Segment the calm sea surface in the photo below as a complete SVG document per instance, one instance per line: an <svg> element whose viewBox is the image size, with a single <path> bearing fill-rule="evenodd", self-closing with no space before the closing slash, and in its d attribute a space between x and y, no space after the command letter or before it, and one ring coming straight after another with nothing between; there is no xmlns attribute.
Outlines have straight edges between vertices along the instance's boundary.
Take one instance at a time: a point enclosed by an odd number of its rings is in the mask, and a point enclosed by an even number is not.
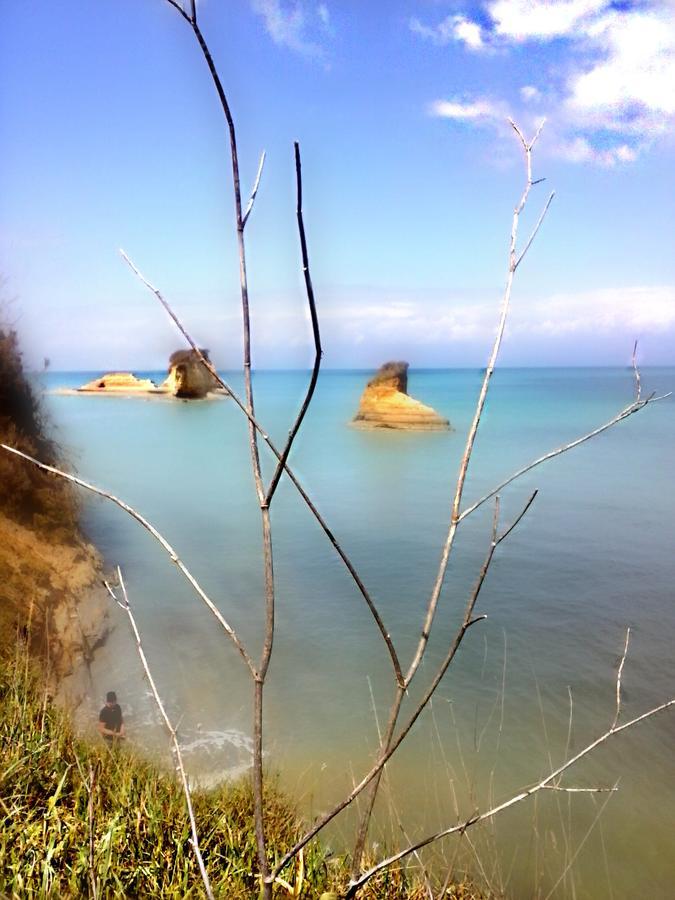
<svg viewBox="0 0 675 900"><path fill-rule="evenodd" d="M502 522L509 525L535 487L540 492L525 520L499 548L476 611L489 617L471 629L436 698L389 769L373 839L404 842L399 822L410 836L422 836L536 781L611 724L615 709L615 675L628 625L633 633L623 677L625 718L675 696L675 417L670 399L644 410L603 435L530 473L502 492ZM232 402L47 395L48 408L77 473L133 504L162 531L256 656L261 646L264 614L259 512L256 508L244 418ZM410 660L448 525L451 494L481 379L479 370L412 371L408 390L452 420L451 433L366 432L349 427L367 372L325 373L290 462L368 585L403 659ZM276 639L266 692L267 762L312 815L339 798L367 767L393 691L389 660L362 598L292 486L282 481L272 513L278 598ZM463 859L494 888L515 897L671 897L675 895L675 713L667 713L613 740L564 776L561 786L620 786L614 794L542 792L463 841ZM153 540L118 508L86 496L86 529L111 565L122 565L154 673L179 729L192 770L204 783L246 769L250 759L250 687L242 661L214 620ZM467 503L532 459L612 418L633 396L632 374L620 369L511 369L496 373L464 494ZM116 629L94 664L94 683L86 714L94 720L106 689L118 691L132 742L166 755L166 746L123 615L112 609ZM427 657L411 693L418 694L441 659L488 547L492 509L486 506L461 526ZM259 420L281 444L302 400L307 373L265 373L253 376ZM675 368L643 371L646 392L675 390ZM87 375L62 373L46 377L48 388L82 384ZM348 844L353 822L348 813L331 831L330 840ZM458 840L450 837L436 851L451 860Z"/></svg>

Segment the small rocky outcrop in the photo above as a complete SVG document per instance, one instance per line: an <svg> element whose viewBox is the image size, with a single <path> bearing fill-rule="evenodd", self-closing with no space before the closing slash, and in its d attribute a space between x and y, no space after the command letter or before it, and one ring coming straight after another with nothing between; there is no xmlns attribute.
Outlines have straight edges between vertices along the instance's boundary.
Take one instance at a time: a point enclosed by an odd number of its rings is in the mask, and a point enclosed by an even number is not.
<svg viewBox="0 0 675 900"><path fill-rule="evenodd" d="M169 374L159 389L165 390L180 398L191 399L197 399L205 397L208 393L216 390L220 387L217 382L201 361L195 350L178 350L172 354L169 360ZM209 351L205 349L200 349L200 353L209 361Z"/></svg>
<svg viewBox="0 0 675 900"><path fill-rule="evenodd" d="M407 390L408 362L386 362L368 383L362 395L357 413L353 421L354 426L368 428L386 428L404 430L447 430L450 426L449 421L440 416L434 409L409 396Z"/></svg>
<svg viewBox="0 0 675 900"><path fill-rule="evenodd" d="M104 375L87 383L78 389L81 392L108 392L129 393L157 391L157 387L151 379L139 379L131 373L125 372L112 372Z"/></svg>

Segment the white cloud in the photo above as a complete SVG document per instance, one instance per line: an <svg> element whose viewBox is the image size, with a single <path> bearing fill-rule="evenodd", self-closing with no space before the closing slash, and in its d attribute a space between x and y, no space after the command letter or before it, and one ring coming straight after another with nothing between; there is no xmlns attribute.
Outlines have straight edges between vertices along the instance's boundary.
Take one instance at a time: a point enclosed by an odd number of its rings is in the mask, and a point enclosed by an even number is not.
<svg viewBox="0 0 675 900"><path fill-rule="evenodd" d="M324 33L330 29L330 18L327 6L323 3L316 7L316 17L307 15L303 3L299 1L287 4L280 0L251 0L251 7L262 19L267 33L277 45L286 47L305 56L321 59L325 58L325 49L312 34L312 19L317 19Z"/></svg>
<svg viewBox="0 0 675 900"><path fill-rule="evenodd" d="M486 98L480 98L470 102L439 100L431 102L428 108L429 114L435 117L469 121L482 124L496 122L503 122L506 118L508 113L504 105Z"/></svg>
<svg viewBox="0 0 675 900"><path fill-rule="evenodd" d="M463 43L472 50L484 49L481 26L461 15L451 15L434 27L430 27L423 24L416 18L412 18L409 23L411 31L442 46L456 40Z"/></svg>
<svg viewBox="0 0 675 900"><path fill-rule="evenodd" d="M494 33L500 37L520 42L530 39L549 39L570 34L573 30L579 28L588 17L599 12L608 5L606 0L497 0L486 7L493 22Z"/></svg>
<svg viewBox="0 0 675 900"><path fill-rule="evenodd" d="M372 291L357 297L355 289L350 289L349 296L326 308L321 317L325 333L335 343L366 341L378 345L404 341L420 347L449 343L489 343L493 337L499 312L499 297L471 301L460 296L422 300L418 298L381 296ZM661 334L675 330L675 285L607 288L571 293L559 293L537 298L519 296L512 304L508 327L509 335L525 338L576 335L580 337L610 337L629 347L636 337ZM256 330L256 340L262 345L278 345L285 334L300 345L310 345L310 331L300 312L274 314L272 325Z"/></svg>
<svg viewBox="0 0 675 900"><path fill-rule="evenodd" d="M675 327L675 286L641 286L615 289L602 289L574 294L557 294L536 302L528 310L529 321L525 323L519 315L515 328L534 334L595 334L616 332L637 336L646 333L659 333Z"/></svg>
<svg viewBox="0 0 675 900"><path fill-rule="evenodd" d="M521 86L520 92L521 98L526 102L539 102L543 96L537 87L530 85Z"/></svg>
<svg viewBox="0 0 675 900"><path fill-rule="evenodd" d="M434 28L417 22L413 30L440 43L468 42L456 33L458 21L477 28L482 48L502 49L529 44L540 45L559 41L547 69L546 58L539 50L537 58L545 93L533 83L519 89L521 104L545 103L555 141L554 153L571 161L609 166L632 162L660 136L675 133L675 16L669 6L654 0L616 7L611 0L495 0L483 4L489 24L482 27L460 15L450 16ZM465 98L467 109L473 104Z"/></svg>
<svg viewBox="0 0 675 900"><path fill-rule="evenodd" d="M617 131L654 133L665 130L669 119L672 128L675 112L675 19L658 14L637 12L628 15L610 15L596 23L592 38L602 49L604 57L584 71L573 74L568 83L568 95L564 103L570 115Z"/></svg>

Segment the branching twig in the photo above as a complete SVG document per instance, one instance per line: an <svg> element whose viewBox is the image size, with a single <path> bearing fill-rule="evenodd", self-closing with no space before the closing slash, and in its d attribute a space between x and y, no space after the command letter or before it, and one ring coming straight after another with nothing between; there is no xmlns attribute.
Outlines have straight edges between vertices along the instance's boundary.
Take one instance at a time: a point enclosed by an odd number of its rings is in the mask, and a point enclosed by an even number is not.
<svg viewBox="0 0 675 900"><path fill-rule="evenodd" d="M569 443L559 447L539 457L510 476L462 512L459 517L459 522L466 518L486 502L503 490L509 484L541 464L570 450L598 435L652 403L671 397L671 392L658 396L652 395L643 400L633 402L610 420L602 425Z"/></svg>
<svg viewBox="0 0 675 900"><path fill-rule="evenodd" d="M80 478L43 463L15 448L5 444L0 444L1 448L20 457L41 469L65 479L79 486L112 502L126 512L148 531L167 553L178 569L212 613L223 628L238 650L252 674L256 674L254 664L239 637L207 595L179 557L174 549L158 530L146 519L132 507L124 501L112 494L87 482Z"/></svg>
<svg viewBox="0 0 675 900"><path fill-rule="evenodd" d="M254 673L253 736L253 784L255 829L259 869L263 883L262 900L271 900L272 888L269 882L269 864L267 856L263 807L263 688L271 657L274 639L275 607L275 590L271 522L263 482L258 442L258 431L254 424L255 409L251 370L251 336L248 285L244 235L245 219L242 212L241 189L236 131L228 100L209 48L199 27L193 5L193 14L190 24L210 73L226 122L229 137L240 277L240 290L243 331L243 365L252 473L261 514L265 604L265 633L259 665Z"/></svg>
<svg viewBox="0 0 675 900"><path fill-rule="evenodd" d="M260 183L266 155L266 153L263 149L261 156L257 173L253 188L245 211L242 218L242 227L245 227L248 219L253 207L256 198Z"/></svg>
<svg viewBox="0 0 675 900"><path fill-rule="evenodd" d="M403 684L403 675L399 659L390 635L370 594L352 562L291 468L287 461L284 470L346 568L369 609L389 653L398 686ZM124 251L120 249L120 254L129 267L158 300L203 365L222 388L226 390L241 411L253 425L277 460L281 460L281 453L263 428L230 385L221 376L210 361L205 358L195 341L162 294L140 271Z"/></svg>
<svg viewBox="0 0 675 900"><path fill-rule="evenodd" d="M619 717L621 709L621 702L622 698L621 691L622 687L621 682L623 670L628 650L630 637L630 627L627 627L625 641L623 652L617 673L616 686L616 710L612 725L612 728L616 727Z"/></svg>
<svg viewBox="0 0 675 900"><path fill-rule="evenodd" d="M618 726L613 726L533 786L525 789L504 802L481 813L476 813L465 821L435 833L409 846L372 867L351 884L346 897L353 897L356 891L378 872L399 861L414 852L442 838L455 833L461 833L480 822L484 821L534 795L554 781L564 772L612 737L630 728L675 705L675 697Z"/></svg>
<svg viewBox="0 0 675 900"><path fill-rule="evenodd" d="M501 311L497 330L476 405L457 479L449 527L443 547L435 581L429 598L419 640L410 665L405 674L403 685L397 686L389 717L389 724L385 738L384 751L392 738L395 726L405 693L415 676L425 654L443 587L448 566L458 527L461 501L475 441L485 405L489 386L504 335L515 274L519 261L516 255L517 240L520 216L526 204L533 184L532 177L531 152L544 126L543 120L529 144L515 123L509 120L519 138L523 148L526 170L526 183L522 194L513 214L508 255L507 279L502 300ZM368 796L360 824L353 856L353 875L360 867L361 857L377 790L377 781ZM534 238L536 230L528 245Z"/></svg>
<svg viewBox="0 0 675 900"><path fill-rule="evenodd" d="M639 403L641 399L641 378L639 368L637 364L637 356L638 340L635 340L632 356L632 365L635 379L636 391L635 402Z"/></svg>
<svg viewBox="0 0 675 900"><path fill-rule="evenodd" d="M299 413L287 439L269 486L266 496L266 502L269 507L284 469L292 447L293 442L299 430L313 396L319 373L322 355L321 339L312 283L309 268L308 253L304 225L302 207L302 188L301 165L299 143L294 143L297 192L297 218L301 249L304 277L311 319L315 351L315 357L311 377L305 397Z"/></svg>
<svg viewBox="0 0 675 900"><path fill-rule="evenodd" d="M567 793L593 793L591 794L599 793L614 792L618 791L618 787L616 786L608 788L606 787L564 787L556 785L547 785L542 786L549 790Z"/></svg>
<svg viewBox="0 0 675 900"><path fill-rule="evenodd" d="M466 633L474 624L487 618L486 615L474 616L475 606L494 556L495 549L513 530L529 509L537 494L536 490L512 525L498 537L497 530L500 503L496 502L489 550L478 577L467 602L462 622L445 656L425 693L398 734L394 737L395 721L393 727L390 721L380 746L379 757L370 770L353 788L349 795L320 818L312 827L280 861L272 874L278 874L300 849L304 846L338 814L355 800L364 789L380 775L384 767L406 737L430 701L453 660Z"/></svg>
<svg viewBox="0 0 675 900"><path fill-rule="evenodd" d="M503 337L510 304L513 281L517 265L516 246L520 216L527 202L532 185L531 151L538 138L544 123L542 122L533 139L528 144L517 125L510 122L521 141L524 150L527 176L525 188L513 214L508 260L509 260L506 286L504 292L499 323L489 360L485 372L474 415L467 438L464 454L461 463L452 508L451 522L444 546L437 576L428 605L422 633L414 658L406 674L406 685L409 685L417 670L424 654L441 592L459 520L461 501L473 448L484 408L491 378L493 374Z"/></svg>
<svg viewBox="0 0 675 900"><path fill-rule="evenodd" d="M148 681L156 704L170 737L173 747L177 766L180 776L189 817L192 836L191 841L206 893L209 900L214 900L209 878L201 853L199 845L199 840L188 778L184 767L182 755L175 728L169 718L157 688L146 658L138 628L131 608L120 566L117 567L118 582L122 592L122 600L118 599L113 589L108 582L104 580L104 584L112 599L127 613L136 641L138 654Z"/></svg>

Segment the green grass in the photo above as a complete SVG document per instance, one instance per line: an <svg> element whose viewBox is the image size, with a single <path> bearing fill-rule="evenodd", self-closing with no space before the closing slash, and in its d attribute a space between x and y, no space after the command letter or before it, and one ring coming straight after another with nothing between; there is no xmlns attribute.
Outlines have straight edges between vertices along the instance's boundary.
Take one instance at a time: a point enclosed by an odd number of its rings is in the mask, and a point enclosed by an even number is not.
<svg viewBox="0 0 675 900"><path fill-rule="evenodd" d="M76 736L65 713L50 703L37 670L21 650L0 665L0 894L10 897L94 897L112 897L193 898L205 896L189 839L190 833L184 797L176 779L153 764L135 755L126 747L110 750L106 744L91 744ZM243 780L211 792L194 792L194 803L201 846L215 895L230 900L258 897L252 792L248 780ZM301 898L319 898L324 891L338 891L347 883L347 860L329 855L319 842L312 842L304 852L304 877L300 886L292 866L284 875L289 884L302 887ZM266 824L272 860L288 849L303 826L291 802L269 780L266 791ZM373 880L361 897L394 900L422 900L425 891L413 871L395 869ZM470 898L476 896L464 885L447 896ZM276 897L289 897L286 887L275 886Z"/></svg>

